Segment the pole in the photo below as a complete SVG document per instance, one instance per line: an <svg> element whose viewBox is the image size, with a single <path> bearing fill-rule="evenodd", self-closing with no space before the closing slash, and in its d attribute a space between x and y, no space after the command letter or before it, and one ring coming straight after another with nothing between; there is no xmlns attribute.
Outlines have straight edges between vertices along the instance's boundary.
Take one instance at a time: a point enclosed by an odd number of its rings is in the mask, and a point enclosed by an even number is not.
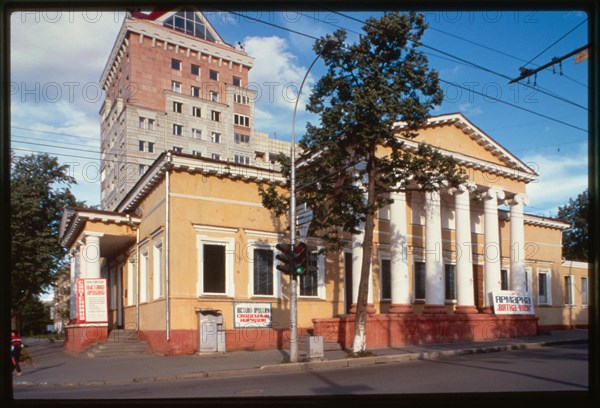
<svg viewBox="0 0 600 408"><path fill-rule="evenodd" d="M327 47L338 43L337 37L329 37L327 42L308 68L299 88L294 108L291 137L291 144L290 187L290 207L289 212L290 234L290 244L293 252L296 242L296 199L295 195L296 189L296 162L295 155L296 151L295 140L295 128L297 108L301 95L302 89L311 70L324 51ZM291 280L290 291L290 362L298 362L298 341L297 318L297 313L298 279L293 270L290 276Z"/></svg>

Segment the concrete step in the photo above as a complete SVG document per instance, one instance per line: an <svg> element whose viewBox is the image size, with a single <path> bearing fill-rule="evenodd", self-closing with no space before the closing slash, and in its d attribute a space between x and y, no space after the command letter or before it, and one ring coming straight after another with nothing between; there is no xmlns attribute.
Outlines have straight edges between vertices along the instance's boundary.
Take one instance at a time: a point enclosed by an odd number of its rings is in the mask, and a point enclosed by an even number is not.
<svg viewBox="0 0 600 408"><path fill-rule="evenodd" d="M310 336L304 336L299 339L298 345L298 349L299 355L304 356L308 356L309 352L309 346ZM323 344L323 352L332 351L343 350L340 344L326 339L324 339Z"/></svg>
<svg viewBox="0 0 600 408"><path fill-rule="evenodd" d="M89 358L106 357L113 357L129 355L141 354L149 352L149 348L147 343L139 339L136 332L132 330L124 330L120 329L111 331L106 342L96 343L86 350L85 353Z"/></svg>

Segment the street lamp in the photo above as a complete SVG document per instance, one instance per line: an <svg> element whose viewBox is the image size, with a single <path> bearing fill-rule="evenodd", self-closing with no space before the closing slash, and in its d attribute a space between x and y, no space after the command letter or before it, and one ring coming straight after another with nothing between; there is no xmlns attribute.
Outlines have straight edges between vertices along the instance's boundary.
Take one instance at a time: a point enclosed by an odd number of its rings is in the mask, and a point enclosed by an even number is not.
<svg viewBox="0 0 600 408"><path fill-rule="evenodd" d="M291 155L290 178L290 207L289 211L290 233L290 246L295 249L296 241L296 199L295 194L296 188L295 183L296 163L295 154L296 150L295 141L295 127L297 108L301 95L302 89L310 71L325 50L339 45L339 40L334 36L327 35L327 41L309 67L302 81L297 96L293 116L291 139ZM290 274L291 281L290 296L290 362L298 362L297 314L297 274Z"/></svg>

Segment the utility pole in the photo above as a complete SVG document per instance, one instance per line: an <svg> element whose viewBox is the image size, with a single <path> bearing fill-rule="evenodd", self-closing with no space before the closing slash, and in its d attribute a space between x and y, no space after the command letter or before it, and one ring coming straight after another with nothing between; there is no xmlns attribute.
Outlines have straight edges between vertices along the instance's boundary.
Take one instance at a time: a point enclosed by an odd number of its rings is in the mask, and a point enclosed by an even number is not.
<svg viewBox="0 0 600 408"><path fill-rule="evenodd" d="M520 67L520 76L508 82L510 84L521 81L521 80L529 77L536 74L541 71L549 67L561 62L566 59L583 51L589 48L589 44L586 45L568 53L563 56L553 58L550 62L543 65L537 68L533 69L528 69L524 67Z"/></svg>

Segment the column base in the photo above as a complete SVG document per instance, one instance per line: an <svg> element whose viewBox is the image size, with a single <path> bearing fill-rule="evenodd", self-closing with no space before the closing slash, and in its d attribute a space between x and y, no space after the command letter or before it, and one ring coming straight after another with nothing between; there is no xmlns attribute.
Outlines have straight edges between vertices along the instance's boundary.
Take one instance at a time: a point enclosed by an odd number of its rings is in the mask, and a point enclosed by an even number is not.
<svg viewBox="0 0 600 408"><path fill-rule="evenodd" d="M474 306L460 305L455 308L455 309L454 313L459 314L475 314L479 313L479 310Z"/></svg>
<svg viewBox="0 0 600 408"><path fill-rule="evenodd" d="M494 314L494 311L493 306L485 306L480 309L480 313L485 314Z"/></svg>
<svg viewBox="0 0 600 408"><path fill-rule="evenodd" d="M411 314L413 313L412 306L409 304L391 304L387 314Z"/></svg>
<svg viewBox="0 0 600 408"><path fill-rule="evenodd" d="M367 314L375 314L376 312L376 310L374 304L369 303L368 305L367 303ZM350 308L349 314L356 314L357 308L357 304L355 304L353 303Z"/></svg>
<svg viewBox="0 0 600 408"><path fill-rule="evenodd" d="M423 314L447 314L447 309L445 305L426 304L423 309Z"/></svg>

